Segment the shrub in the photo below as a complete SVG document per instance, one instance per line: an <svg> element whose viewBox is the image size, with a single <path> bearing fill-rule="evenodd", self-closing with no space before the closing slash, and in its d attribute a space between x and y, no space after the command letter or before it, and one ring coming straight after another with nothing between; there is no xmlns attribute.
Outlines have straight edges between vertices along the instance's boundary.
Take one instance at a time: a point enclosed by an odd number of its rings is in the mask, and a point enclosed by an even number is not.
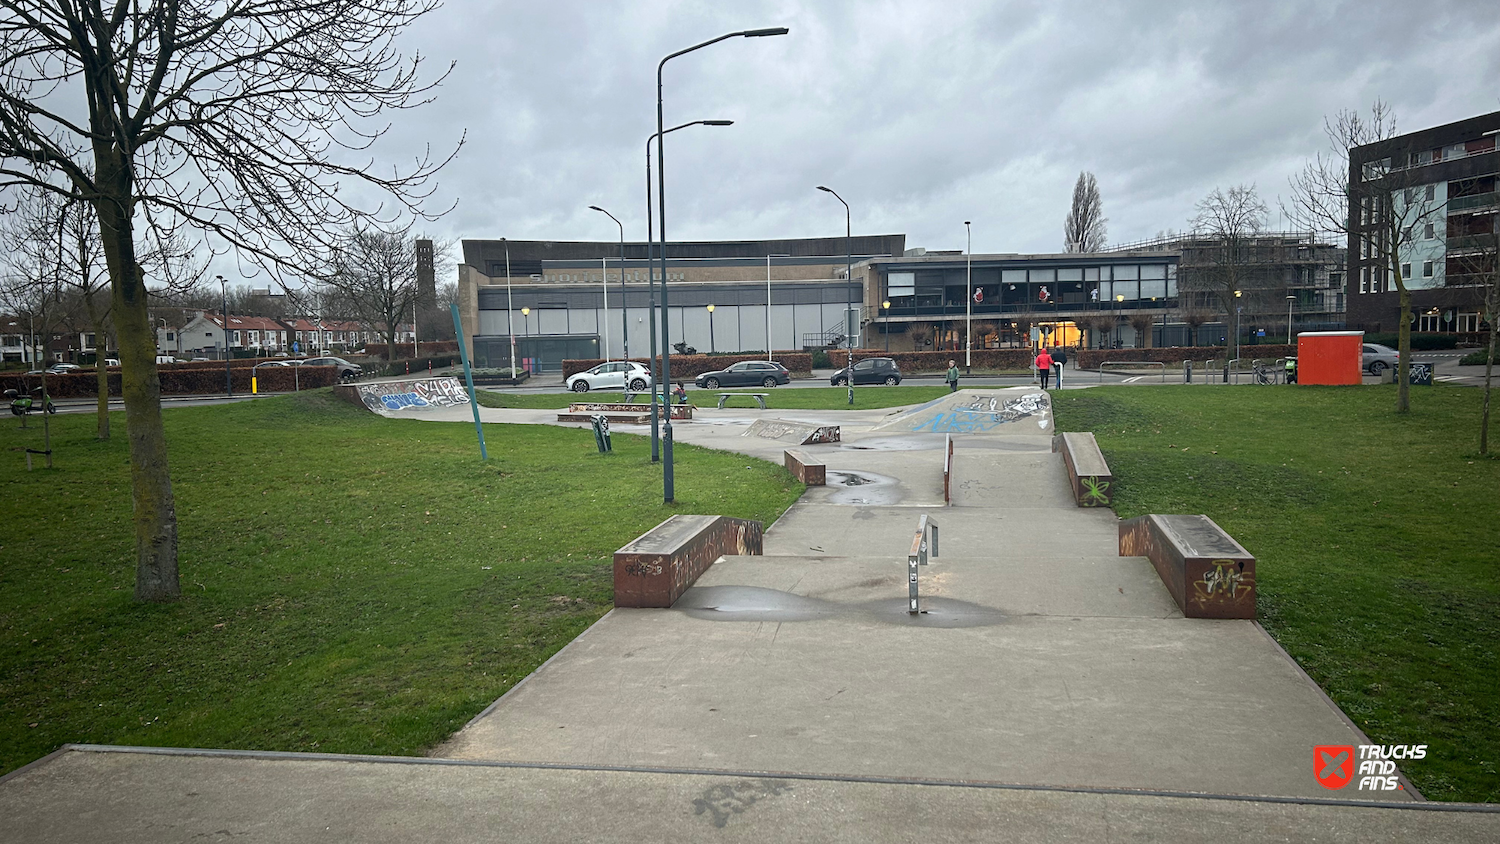
<svg viewBox="0 0 1500 844"><path fill-rule="evenodd" d="M826 350L822 349L816 349L811 352L811 368L816 369L831 369L832 365Z"/></svg>
<svg viewBox="0 0 1500 844"><path fill-rule="evenodd" d="M1487 349L1480 349L1466 355L1459 360L1458 364L1464 366L1473 366L1484 365L1486 362Z"/></svg>

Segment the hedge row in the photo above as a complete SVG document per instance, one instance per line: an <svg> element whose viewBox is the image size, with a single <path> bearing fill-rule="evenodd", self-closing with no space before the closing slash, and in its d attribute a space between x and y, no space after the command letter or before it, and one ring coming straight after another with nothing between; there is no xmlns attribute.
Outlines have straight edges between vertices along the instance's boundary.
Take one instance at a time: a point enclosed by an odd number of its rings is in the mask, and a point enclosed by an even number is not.
<svg viewBox="0 0 1500 844"><path fill-rule="evenodd" d="M1460 336L1456 334L1414 333L1410 335L1411 349L1416 350L1429 350L1456 349ZM1399 340L1399 334L1394 333L1366 333L1363 342L1385 345L1391 348L1398 348Z"/></svg>
<svg viewBox="0 0 1500 844"><path fill-rule="evenodd" d="M1168 364L1180 364L1185 360L1202 361L1213 359L1223 360L1231 351L1222 346L1184 347L1088 350L1075 351L1069 358L1070 363L1081 369L1097 369L1102 362L1130 362L1153 361ZM1244 358L1255 358L1270 359L1296 355L1296 347L1283 344L1269 344L1242 347L1241 353Z"/></svg>
<svg viewBox="0 0 1500 844"><path fill-rule="evenodd" d="M425 342L419 341L417 345L417 354L415 358L423 359L448 355L457 356L459 352L457 341L441 341ZM365 344L364 349L365 354L383 359L387 359L387 345L382 342ZM410 354L413 345L409 343L398 343L396 353L399 361L405 359L403 356Z"/></svg>
<svg viewBox="0 0 1500 844"><path fill-rule="evenodd" d="M941 350L935 351L897 351L889 352L879 349L856 349L854 353L855 360L873 357L884 357L893 359L904 375L928 372L946 372L951 360L962 368L965 364L964 351ZM1015 371L1028 369L1034 356L1028 349L1015 348L1011 349L977 349L972 351L970 358L973 367L988 370L1008 370ZM842 368L848 364L848 350L834 349L826 351L832 368Z"/></svg>
<svg viewBox="0 0 1500 844"><path fill-rule="evenodd" d="M265 392L288 392L300 385L301 389L331 386L339 381L336 368L329 366L301 367L296 368L269 366L255 372L258 390ZM159 374L162 395L210 395L223 392L226 387L222 361L214 368L160 367ZM52 398L92 398L97 396L97 373L90 371L61 375L48 375L45 383ZM0 375L0 390L11 389L26 393L42 384L39 376ZM236 392L249 393L251 385L251 367L231 366L232 387ZM110 396L120 396L120 372L113 368L108 375Z"/></svg>
<svg viewBox="0 0 1500 844"><path fill-rule="evenodd" d="M412 374L426 375L430 369L434 370L457 365L462 362L456 350L450 354L406 360L399 359L389 364L377 359L363 366L367 375L375 371L388 376Z"/></svg>
<svg viewBox="0 0 1500 844"><path fill-rule="evenodd" d="M691 379L701 373L724 369L736 362L765 360L764 355L708 355L704 354L686 355L675 355L670 356L672 381ZM810 375L812 371L812 354L801 352L776 352L773 359L784 366L794 375ZM567 378L606 361L600 359L563 360L563 378ZM631 360L646 365L648 358L635 358Z"/></svg>

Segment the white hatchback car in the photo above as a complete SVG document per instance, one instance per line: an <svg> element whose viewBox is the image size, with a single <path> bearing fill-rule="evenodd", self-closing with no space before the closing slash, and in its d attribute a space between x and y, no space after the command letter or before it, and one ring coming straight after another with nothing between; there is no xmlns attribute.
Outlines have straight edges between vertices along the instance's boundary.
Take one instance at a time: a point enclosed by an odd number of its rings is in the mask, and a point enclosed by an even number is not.
<svg viewBox="0 0 1500 844"><path fill-rule="evenodd" d="M566 382L569 390L580 393L598 389L627 389L632 392L645 392L652 383L652 374L644 364L631 361L614 361L600 364L588 370L569 377Z"/></svg>

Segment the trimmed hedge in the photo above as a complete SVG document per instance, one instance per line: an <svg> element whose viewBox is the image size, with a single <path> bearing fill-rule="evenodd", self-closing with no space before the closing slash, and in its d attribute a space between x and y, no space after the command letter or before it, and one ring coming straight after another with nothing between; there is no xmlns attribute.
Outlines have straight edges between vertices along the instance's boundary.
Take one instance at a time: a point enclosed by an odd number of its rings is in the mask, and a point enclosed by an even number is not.
<svg viewBox="0 0 1500 844"><path fill-rule="evenodd" d="M459 352L457 341L435 341L431 342L419 341L417 345L417 358L424 360L429 357L458 356ZM382 342L372 342L364 345L364 354L383 359L387 359L387 345ZM397 356L411 353L412 343L397 343ZM407 358L397 357L398 362Z"/></svg>
<svg viewBox="0 0 1500 844"><path fill-rule="evenodd" d="M1124 362L1153 361L1169 364L1179 364L1187 360L1200 361L1214 359L1224 359L1231 351L1222 346L1092 350L1078 350L1069 356L1069 363L1080 369L1097 369L1101 363L1113 361ZM1296 347L1283 344L1268 344L1255 346L1241 346L1241 354L1247 358L1273 358L1296 356Z"/></svg>
<svg viewBox="0 0 1500 844"><path fill-rule="evenodd" d="M1460 335L1452 334L1417 333L1413 332L1410 336L1412 350L1431 350L1456 349ZM1366 333L1363 342L1384 345L1394 349L1399 347L1399 334L1394 333Z"/></svg>
<svg viewBox="0 0 1500 844"><path fill-rule="evenodd" d="M399 359L388 364L378 360L364 366L368 373L376 369L382 374L388 376L407 375L426 375L429 369L435 369L458 365L461 360L456 350L450 354L414 359Z"/></svg>
<svg viewBox="0 0 1500 844"><path fill-rule="evenodd" d="M764 355L733 355L717 354L675 355L671 356L671 375L673 381L690 379L701 373L721 370L736 362L765 360ZM777 352L774 356L775 361L783 365L794 375L812 375L812 355L801 352ZM579 360L563 360L562 365L564 379L604 362L604 359L583 359ZM649 362L647 358L630 359L644 365Z"/></svg>
<svg viewBox="0 0 1500 844"><path fill-rule="evenodd" d="M220 361L211 366L182 364L158 367L162 395L210 395L223 392L225 388L224 362ZM257 388L266 392L290 392L300 383L301 390L329 386L339 382L337 368L329 366L299 367L264 366L256 372ZM47 375L46 382L48 392L55 399L96 397L98 379L94 370L63 375ZM0 390L11 389L26 392L41 385L39 376L3 375L0 379ZM250 393L252 367L231 362L231 380L236 393ZM108 375L109 391L112 396L120 395L121 386L119 369L112 367Z"/></svg>

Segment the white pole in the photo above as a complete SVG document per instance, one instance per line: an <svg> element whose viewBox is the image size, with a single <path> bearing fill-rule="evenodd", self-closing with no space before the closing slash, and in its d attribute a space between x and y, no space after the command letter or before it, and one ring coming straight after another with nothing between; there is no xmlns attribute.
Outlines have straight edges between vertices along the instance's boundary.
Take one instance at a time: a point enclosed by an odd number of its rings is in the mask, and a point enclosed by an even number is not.
<svg viewBox="0 0 1500 844"><path fill-rule="evenodd" d="M971 369L972 363L971 355L972 339L972 308L973 300L972 277L972 241L970 225L971 221L965 221L967 242L966 249L966 285L967 289L966 304L966 341L965 358L966 370Z"/></svg>
<svg viewBox="0 0 1500 844"><path fill-rule="evenodd" d="M603 313L600 324L601 334L601 341L603 348L603 357L607 363L610 359L608 328L608 292L607 269L607 257L601 258L602 266Z"/></svg>
<svg viewBox="0 0 1500 844"><path fill-rule="evenodd" d="M509 336L511 366L513 383L518 376L516 360L516 346L513 328L513 307L510 260L508 248L508 240L502 237L502 242L505 246L506 267L507 305L507 325Z"/></svg>
<svg viewBox="0 0 1500 844"><path fill-rule="evenodd" d="M765 320L766 326L766 333L768 362L774 362L772 351L771 330L771 257L768 253L767 258L767 273L766 277L767 289L766 316Z"/></svg>

